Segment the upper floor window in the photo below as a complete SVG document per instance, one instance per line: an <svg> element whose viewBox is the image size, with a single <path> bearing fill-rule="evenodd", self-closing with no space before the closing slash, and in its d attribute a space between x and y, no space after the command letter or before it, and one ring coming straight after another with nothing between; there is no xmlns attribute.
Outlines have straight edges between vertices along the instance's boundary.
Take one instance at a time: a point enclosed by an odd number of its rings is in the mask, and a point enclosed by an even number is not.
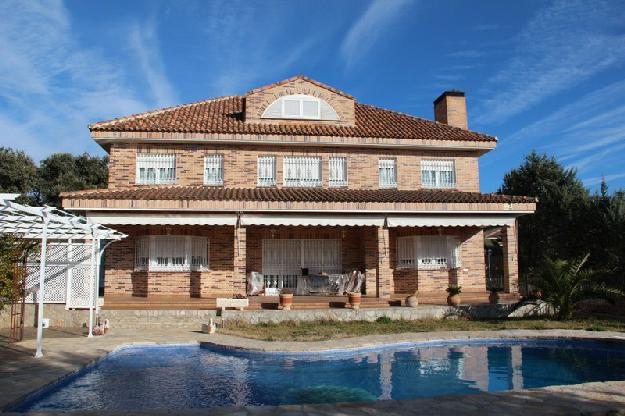
<svg viewBox="0 0 625 416"><path fill-rule="evenodd" d="M136 184L174 184L176 180L176 159L175 154L140 153L138 153L136 160Z"/></svg>
<svg viewBox="0 0 625 416"><path fill-rule="evenodd" d="M185 236L154 235L140 237L136 240L135 251L135 269L143 271L201 271L208 270L209 266L209 243L207 237L193 236Z"/></svg>
<svg viewBox="0 0 625 416"><path fill-rule="evenodd" d="M214 154L212 155L206 155L204 158L204 185L223 185L224 181L223 155L219 154Z"/></svg>
<svg viewBox="0 0 625 416"><path fill-rule="evenodd" d="M348 182L347 177L347 157L331 157L329 160L329 186L347 186Z"/></svg>
<svg viewBox="0 0 625 416"><path fill-rule="evenodd" d="M258 186L276 186L276 156L259 156L257 162L257 182Z"/></svg>
<svg viewBox="0 0 625 416"><path fill-rule="evenodd" d="M456 184L455 165L454 160L421 160L421 180L423 188L455 188Z"/></svg>
<svg viewBox="0 0 625 416"><path fill-rule="evenodd" d="M321 186L321 157L284 157L284 165L283 169L284 181L284 186L303 187L310 187Z"/></svg>
<svg viewBox="0 0 625 416"><path fill-rule="evenodd" d="M397 238L397 268L410 269L424 269L453 268L460 267L458 250L459 244L455 238L450 236L428 235L424 236L410 236Z"/></svg>
<svg viewBox="0 0 625 416"><path fill-rule="evenodd" d="M382 188L393 188L397 187L396 159L379 159L379 186Z"/></svg>
<svg viewBox="0 0 625 416"><path fill-rule="evenodd" d="M327 102L319 98L313 96L302 94L294 94L281 97L276 100L266 108L261 117L262 118L276 118L299 119L324 120L339 120L337 113Z"/></svg>

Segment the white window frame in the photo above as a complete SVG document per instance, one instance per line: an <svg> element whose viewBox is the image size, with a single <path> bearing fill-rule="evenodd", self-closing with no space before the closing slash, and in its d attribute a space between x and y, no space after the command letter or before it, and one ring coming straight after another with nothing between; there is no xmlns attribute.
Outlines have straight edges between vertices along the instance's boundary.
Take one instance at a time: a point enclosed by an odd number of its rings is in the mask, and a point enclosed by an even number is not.
<svg viewBox="0 0 625 416"><path fill-rule="evenodd" d="M293 94L285 97L281 97L281 118L304 119L310 119L317 120L321 119L321 104L319 99L313 96L302 94ZM286 114L286 101L297 101L299 104L299 114ZM304 102L315 103L316 107L316 111L314 115L304 115Z"/></svg>
<svg viewBox="0 0 625 416"><path fill-rule="evenodd" d="M379 188L397 188L397 160L394 158L383 158L379 160Z"/></svg>
<svg viewBox="0 0 625 416"><path fill-rule="evenodd" d="M455 159L422 159L420 164L421 166L421 184L423 188L448 189L456 188L456 182Z"/></svg>
<svg viewBox="0 0 625 416"><path fill-rule="evenodd" d="M204 185L213 186L222 186L224 183L224 158L222 154L211 154L204 156ZM209 170L216 170L215 175L209 175Z"/></svg>
<svg viewBox="0 0 625 416"><path fill-rule="evenodd" d="M136 158L136 184L143 185L151 185L172 184L176 184L176 155L167 153L137 153ZM152 174L149 173L152 169ZM142 176L142 170L144 174Z"/></svg>
<svg viewBox="0 0 625 416"><path fill-rule="evenodd" d="M283 185L286 187L318 187L322 185L322 161L321 157L315 156L285 156L283 159Z"/></svg>
<svg viewBox="0 0 625 416"><path fill-rule="evenodd" d="M277 183L276 178L276 156L267 155L263 156L259 156L257 159L257 185L266 187L267 186L276 186Z"/></svg>
<svg viewBox="0 0 625 416"><path fill-rule="evenodd" d="M135 271L151 271L186 272L205 271L209 270L209 259L210 247L208 238L201 236L161 235L152 235L137 237L135 245Z"/></svg>
<svg viewBox="0 0 625 416"><path fill-rule="evenodd" d="M419 269L423 270L434 269L451 269L460 267L460 244L458 239L453 236L426 235L424 236L403 236L397 238L396 253L396 265L397 269Z"/></svg>
<svg viewBox="0 0 625 416"><path fill-rule="evenodd" d="M348 186L348 166L347 157L330 157L329 162L329 186L334 187L344 187Z"/></svg>

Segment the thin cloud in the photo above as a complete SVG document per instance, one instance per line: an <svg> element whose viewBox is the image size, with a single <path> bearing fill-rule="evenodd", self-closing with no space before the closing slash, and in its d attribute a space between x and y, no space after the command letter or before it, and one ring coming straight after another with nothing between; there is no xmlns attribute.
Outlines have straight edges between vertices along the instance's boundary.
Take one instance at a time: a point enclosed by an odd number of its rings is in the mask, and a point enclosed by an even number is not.
<svg viewBox="0 0 625 416"><path fill-rule="evenodd" d="M621 172L619 173L607 175L604 175L583 179L584 184L587 186L594 186L599 184L605 179L606 182L609 186L609 182L615 180L623 178L625 178L625 172Z"/></svg>
<svg viewBox="0 0 625 416"><path fill-rule="evenodd" d="M348 68L367 54L379 39L401 15L401 11L410 4L410 0L392 0L386 1L380 0L376 0L371 2L369 6L357 21L356 20L347 33L341 45L341 51L344 60Z"/></svg>
<svg viewBox="0 0 625 416"><path fill-rule="evenodd" d="M482 99L476 122L484 124L489 123L501 123L541 102L547 98L574 86L605 69L621 64L625 61L625 36L609 29L618 23L618 18L624 13L613 9L622 6L615 3L570 1L560 1L539 11L527 25L518 37L514 56L505 66L488 81L481 95L487 98Z"/></svg>
<svg viewBox="0 0 625 416"><path fill-rule="evenodd" d="M156 25L154 19L144 24L134 23L131 27L129 37L129 44L134 56L136 56L145 79L153 96L154 101L158 107L165 107L175 104L178 100L177 95L174 90L167 77L164 64L161 56L159 42L156 32Z"/></svg>
<svg viewBox="0 0 625 416"><path fill-rule="evenodd" d="M134 94L127 84L122 71L92 49L84 48L73 38L69 13L60 1L53 1L42 4L35 2L10 1L0 3L0 13L3 17L3 23L0 27L0 95L3 99L0 105L0 146L14 146L26 151L37 160L55 151L81 152L89 150L98 152L98 146L88 140L87 124L93 121L144 110L148 105Z"/></svg>
<svg viewBox="0 0 625 416"><path fill-rule="evenodd" d="M489 157L485 165L501 162L517 154L529 146L556 155L560 161L565 162L569 167L576 168L581 174L594 177L604 173L607 175L616 174L613 170L622 168L622 153L625 147L625 81L619 81L582 96L574 101L502 139L496 155Z"/></svg>
<svg viewBox="0 0 625 416"><path fill-rule="evenodd" d="M462 50L446 54L447 57L458 58L476 58L481 57L485 55L485 52L480 50L473 49L469 49L467 50Z"/></svg>

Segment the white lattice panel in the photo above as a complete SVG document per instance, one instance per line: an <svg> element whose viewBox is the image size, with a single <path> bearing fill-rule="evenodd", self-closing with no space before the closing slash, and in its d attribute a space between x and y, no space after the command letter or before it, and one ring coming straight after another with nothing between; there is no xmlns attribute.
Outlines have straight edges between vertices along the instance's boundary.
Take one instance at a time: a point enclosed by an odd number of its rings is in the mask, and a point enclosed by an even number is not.
<svg viewBox="0 0 625 416"><path fill-rule="evenodd" d="M50 243L47 247L44 303L66 303L68 308L85 308L89 306L92 299L90 291L94 286L93 274L91 264L91 251L92 247L90 243ZM29 256L26 269L27 270L26 283L27 302L38 302L39 284L39 264L40 252L37 250Z"/></svg>

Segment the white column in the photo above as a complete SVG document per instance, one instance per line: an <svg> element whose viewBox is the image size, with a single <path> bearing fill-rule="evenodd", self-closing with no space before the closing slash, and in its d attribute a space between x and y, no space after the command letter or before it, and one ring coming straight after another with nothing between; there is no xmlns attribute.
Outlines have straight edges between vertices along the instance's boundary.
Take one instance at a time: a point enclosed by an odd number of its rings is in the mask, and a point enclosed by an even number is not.
<svg viewBox="0 0 625 416"><path fill-rule="evenodd" d="M38 322L35 358L43 358L42 347L43 325L43 310L45 290L45 273L47 249L47 233L49 220L47 216L47 212L43 211L43 231L41 241L40 264L39 276L38 311L38 316L37 320Z"/></svg>
<svg viewBox="0 0 625 416"><path fill-rule="evenodd" d="M95 300L94 293L96 288L92 287L90 293L89 319L89 331L88 336L89 338L93 337L93 331L94 309L94 304ZM93 282L97 281L96 275L97 271L96 266L96 249L97 251L96 244L97 240L95 238L92 233L92 243L91 258L92 272Z"/></svg>

